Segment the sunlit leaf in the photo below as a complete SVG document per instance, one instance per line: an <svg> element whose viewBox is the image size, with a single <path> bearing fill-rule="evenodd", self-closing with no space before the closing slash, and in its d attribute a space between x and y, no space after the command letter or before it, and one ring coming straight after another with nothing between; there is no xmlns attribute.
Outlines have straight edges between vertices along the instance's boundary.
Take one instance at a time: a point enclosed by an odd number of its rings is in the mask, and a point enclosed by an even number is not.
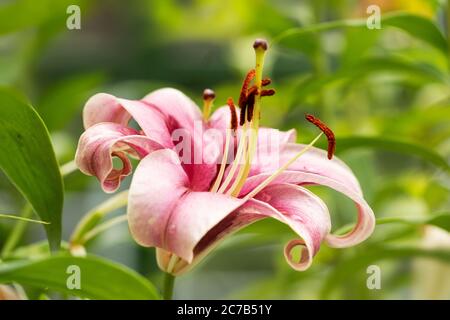
<svg viewBox="0 0 450 320"><path fill-rule="evenodd" d="M4 263L0 265L0 282L15 282L33 286L46 287L52 290L84 298L95 299L109 299L111 300L126 299L152 300L160 298L157 290L149 281L132 270L121 265L98 257L90 256L84 258L65 255L58 255L34 261L17 261ZM69 266L75 266L79 268L80 289L70 289L67 284L71 274L75 274L76 271L70 271Z"/></svg>
<svg viewBox="0 0 450 320"><path fill-rule="evenodd" d="M11 181L29 202L41 219L51 224L45 225L51 249L59 248L61 237L61 217L63 201L63 187L60 172L46 127L37 113L26 101L16 94L6 89L0 89L0 143L1 147L0 154L0 167Z"/></svg>

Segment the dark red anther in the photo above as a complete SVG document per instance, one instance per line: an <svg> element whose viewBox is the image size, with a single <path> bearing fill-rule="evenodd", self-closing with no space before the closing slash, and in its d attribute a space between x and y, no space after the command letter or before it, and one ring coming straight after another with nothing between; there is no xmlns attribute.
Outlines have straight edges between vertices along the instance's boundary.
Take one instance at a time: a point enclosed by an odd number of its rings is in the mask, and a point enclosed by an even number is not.
<svg viewBox="0 0 450 320"><path fill-rule="evenodd" d="M247 74L242 85L241 91L240 94L238 104L241 109L245 108L245 106L247 98L247 91L250 83L253 79L255 76L255 71L256 70L252 69Z"/></svg>
<svg viewBox="0 0 450 320"><path fill-rule="evenodd" d="M273 89L270 89L266 90L262 90L261 92L261 96L273 96L275 94L275 90Z"/></svg>
<svg viewBox="0 0 450 320"><path fill-rule="evenodd" d="M257 88L255 87L254 86L254 90L250 90L247 100L247 120L248 122L252 121L254 112L255 98L257 92Z"/></svg>
<svg viewBox="0 0 450 320"><path fill-rule="evenodd" d="M336 144L335 136L332 130L325 124L319 119L309 114L305 114L305 119L313 124L317 127L326 135L328 142L328 159L330 159L331 160L335 152Z"/></svg>
<svg viewBox="0 0 450 320"><path fill-rule="evenodd" d="M231 116L230 127L233 131L236 131L238 126L238 122L237 117L236 108L232 98L230 98L232 97L228 98L227 103L229 107Z"/></svg>
<svg viewBox="0 0 450 320"><path fill-rule="evenodd" d="M267 85L271 84L272 80L269 78L264 78L266 79L262 79L262 86L267 86Z"/></svg>
<svg viewBox="0 0 450 320"><path fill-rule="evenodd" d="M240 108L240 118L239 125L242 126L244 125L246 117L246 103L245 106L242 108Z"/></svg>

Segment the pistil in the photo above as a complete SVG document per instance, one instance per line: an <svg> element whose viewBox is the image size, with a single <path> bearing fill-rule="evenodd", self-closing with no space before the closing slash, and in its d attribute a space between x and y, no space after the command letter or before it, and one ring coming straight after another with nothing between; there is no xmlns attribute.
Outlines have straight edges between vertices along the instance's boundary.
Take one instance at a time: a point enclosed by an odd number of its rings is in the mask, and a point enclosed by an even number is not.
<svg viewBox="0 0 450 320"><path fill-rule="evenodd" d="M256 58L255 75L255 93L251 96L251 100L246 102L252 105L247 104L248 109L247 112L247 121L250 123L251 129L249 133L249 141L244 164L240 169L238 174L233 184L227 193L237 197L250 171L251 164L257 148L258 134L261 103L261 94L263 82L262 75L264 64L265 53L268 46L266 40L261 39L257 39L254 43L253 47L255 51ZM254 96L254 102L252 101Z"/></svg>
<svg viewBox="0 0 450 320"><path fill-rule="evenodd" d="M214 99L215 99L215 93L213 90L209 89L205 89L203 92L203 103L204 101L203 108L203 115L204 121L208 121L211 111Z"/></svg>

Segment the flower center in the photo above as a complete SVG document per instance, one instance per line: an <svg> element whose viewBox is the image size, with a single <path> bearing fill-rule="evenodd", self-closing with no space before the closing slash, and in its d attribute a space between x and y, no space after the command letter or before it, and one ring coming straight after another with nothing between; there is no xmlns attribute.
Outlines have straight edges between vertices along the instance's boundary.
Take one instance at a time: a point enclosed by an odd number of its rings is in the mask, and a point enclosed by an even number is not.
<svg viewBox="0 0 450 320"><path fill-rule="evenodd" d="M250 172L252 162L257 150L259 122L261 111L261 97L275 95L275 89L261 89L270 84L271 80L267 78L263 79L263 70L265 53L268 47L267 42L262 39L257 39L254 43L253 47L255 51L256 61L255 69L250 70L245 77L241 90L238 102L240 109L240 119L239 124L242 128L242 132L233 162L230 164L228 174L222 182L227 164L228 154L232 137L235 133L238 127L236 110L232 97L228 99L227 103L230 109L231 119L229 128L226 131L226 138L223 155L219 171L215 181L210 191L213 192L224 193L237 197L242 189L247 178ZM308 151L319 139L324 132L328 139L328 158L331 159L335 149L335 138L333 132L323 122L311 115L306 115L306 119L318 127L322 132L308 145L284 165L277 170L246 196L247 199L253 197L277 177L302 155ZM206 120L209 115L214 93L208 89L204 92L204 108L203 113ZM207 97L213 96L209 103ZM253 86L250 85L253 80ZM205 94L209 90L209 94Z"/></svg>

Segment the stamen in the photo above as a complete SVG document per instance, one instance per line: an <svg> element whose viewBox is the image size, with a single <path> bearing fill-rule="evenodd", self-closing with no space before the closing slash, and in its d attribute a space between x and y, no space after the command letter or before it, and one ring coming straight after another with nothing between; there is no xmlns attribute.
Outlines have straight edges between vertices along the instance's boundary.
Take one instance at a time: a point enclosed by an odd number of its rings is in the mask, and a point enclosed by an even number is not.
<svg viewBox="0 0 450 320"><path fill-rule="evenodd" d="M255 101L255 96L257 92L257 88L255 87L251 88L255 90L250 90L247 101L247 121L250 122L251 122L253 118L253 114Z"/></svg>
<svg viewBox="0 0 450 320"><path fill-rule="evenodd" d="M262 85L263 87L268 85L271 84L272 80L270 78L266 78L262 80Z"/></svg>
<svg viewBox="0 0 450 320"><path fill-rule="evenodd" d="M213 185L210 191L213 192L217 192L218 190L224 174L228 158L228 154L230 147L231 135L232 137L232 132L234 133L233 129L227 129L226 140L224 148L223 155L220 167L219 172ZM236 123L237 125L237 121L236 119Z"/></svg>
<svg viewBox="0 0 450 320"><path fill-rule="evenodd" d="M290 160L276 171L270 176L268 177L261 183L249 193L245 196L245 200L252 198L262 190L268 185L283 172L293 163L311 148L320 138L323 134L322 132L303 149L298 153Z"/></svg>
<svg viewBox="0 0 450 320"><path fill-rule="evenodd" d="M241 136L235 158L231 166L230 170L225 180L220 187L218 191L218 193L224 193L230 183L232 178L233 178L240 163L242 158L245 157L245 150L247 143L247 123L245 123L243 128Z"/></svg>
<svg viewBox="0 0 450 320"><path fill-rule="evenodd" d="M233 131L234 132L237 130L238 124L236 109L232 97L228 98L227 103L230 109L230 115L231 113L230 122L230 127Z"/></svg>
<svg viewBox="0 0 450 320"><path fill-rule="evenodd" d="M241 90L239 98L238 104L241 109L245 108L246 103L247 99L247 94L248 86L255 76L255 69L251 69L247 74L244 80Z"/></svg>
<svg viewBox="0 0 450 320"><path fill-rule="evenodd" d="M239 125L242 126L244 125L246 119L247 103L247 97L245 103L243 106L240 106L240 116Z"/></svg>
<svg viewBox="0 0 450 320"><path fill-rule="evenodd" d="M264 96L273 96L275 94L275 90L273 89L269 89L267 90L263 90L262 89L261 94L262 98Z"/></svg>
<svg viewBox="0 0 450 320"><path fill-rule="evenodd" d="M203 117L205 121L207 121L209 117L214 99L215 99L215 93L213 90L206 88L203 92L203 99L204 103L203 108Z"/></svg>
<svg viewBox="0 0 450 320"><path fill-rule="evenodd" d="M319 119L310 114L305 114L305 119L313 124L317 127L326 135L328 142L328 152L327 157L331 160L335 152L336 144L335 136L332 130L324 123Z"/></svg>

